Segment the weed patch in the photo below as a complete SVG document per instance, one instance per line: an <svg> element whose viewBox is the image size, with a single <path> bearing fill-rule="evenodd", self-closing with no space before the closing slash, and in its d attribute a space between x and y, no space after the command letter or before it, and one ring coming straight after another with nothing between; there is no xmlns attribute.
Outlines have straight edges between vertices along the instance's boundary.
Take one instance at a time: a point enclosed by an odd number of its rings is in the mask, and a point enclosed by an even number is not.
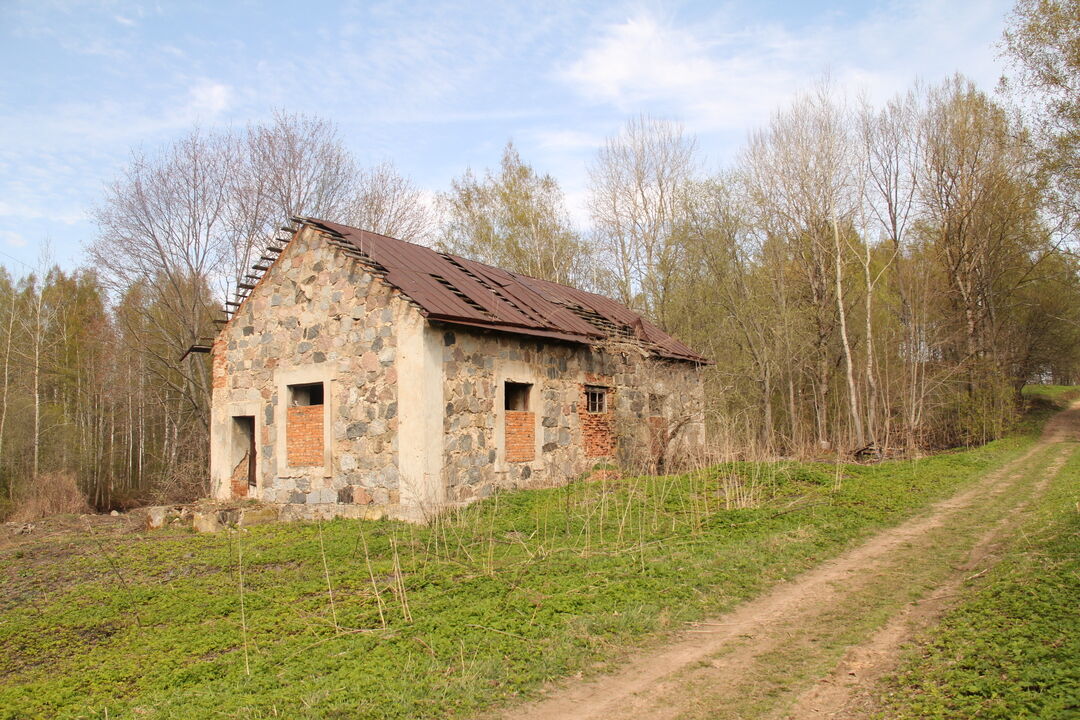
<svg viewBox="0 0 1080 720"><path fill-rule="evenodd" d="M1075 608L1080 593L1080 515L1077 511L1077 489L1080 478L1080 458L1076 454L1063 470L1062 479L1039 506L1039 511L1025 524L1019 540L993 569L966 591L960 604L920 642L900 673L890 681L886 718L1074 718L1080 716L1080 617Z"/></svg>
<svg viewBox="0 0 1080 720"><path fill-rule="evenodd" d="M784 463L734 463L686 475L577 481L563 488L503 494L420 526L391 522L345 521L258 527L237 534L197 535L175 530L111 538L107 544L79 533L52 539L19 557L13 550L0 556L0 718L113 718L262 717L349 718L366 715L397 718L461 716L536 691L549 679L600 670L634 647L661 641L672 629L727 609L947 495L1029 446L1031 438L1011 438L969 451L870 466ZM732 484L754 486L752 495L732 495Z"/></svg>

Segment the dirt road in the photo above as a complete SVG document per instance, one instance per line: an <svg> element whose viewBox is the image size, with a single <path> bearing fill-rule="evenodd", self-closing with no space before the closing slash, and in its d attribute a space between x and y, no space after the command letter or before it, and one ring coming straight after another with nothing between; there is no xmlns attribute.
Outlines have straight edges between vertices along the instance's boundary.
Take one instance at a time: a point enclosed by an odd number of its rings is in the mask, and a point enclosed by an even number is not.
<svg viewBox="0 0 1080 720"><path fill-rule="evenodd" d="M1009 539L1017 517L1059 472L1080 438L1080 408L1074 407L1050 420L1040 441L1015 459L993 471L962 492L933 506L924 514L878 534L861 545L725 615L695 626L671 644L635 657L616 673L553 688L544 700L508 709L502 717L518 720L565 718L864 718L873 708L874 683L895 666L902 645L941 616L965 581L979 575L995 562L996 554Z"/></svg>

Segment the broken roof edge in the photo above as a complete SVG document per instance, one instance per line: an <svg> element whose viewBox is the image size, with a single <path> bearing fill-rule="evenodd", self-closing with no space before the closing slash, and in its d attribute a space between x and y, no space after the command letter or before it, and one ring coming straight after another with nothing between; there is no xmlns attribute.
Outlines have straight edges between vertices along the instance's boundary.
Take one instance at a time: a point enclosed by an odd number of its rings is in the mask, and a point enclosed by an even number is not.
<svg viewBox="0 0 1080 720"><path fill-rule="evenodd" d="M713 361L699 354L636 312L608 297L552 281L534 277L382 234L311 217L293 216L290 221L299 227L308 226L350 246L346 251L355 250L379 270L382 280L396 289L431 321L517 335L565 341L592 347L616 338L594 324L579 318L565 302L568 296L584 296L592 307L586 308L614 326L624 325L643 331L636 341L643 352L653 357L701 365L713 365ZM513 279L513 288L502 285L497 289L490 286L491 278L480 278L469 272L468 265L477 265ZM430 270L437 270L448 289L444 294L410 280L409 273L434 275ZM534 307L517 305L521 292L530 293L527 302L541 301ZM426 267L433 264L456 265L466 274L461 276L454 268ZM445 277L456 276L465 283L452 285ZM560 297L543 289L558 289Z"/></svg>

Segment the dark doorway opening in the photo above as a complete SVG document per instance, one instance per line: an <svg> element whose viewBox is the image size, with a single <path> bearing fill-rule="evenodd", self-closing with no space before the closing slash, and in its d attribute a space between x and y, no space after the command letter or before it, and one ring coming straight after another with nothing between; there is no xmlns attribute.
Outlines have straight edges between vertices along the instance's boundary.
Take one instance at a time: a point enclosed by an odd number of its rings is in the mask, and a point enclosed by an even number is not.
<svg viewBox="0 0 1080 720"><path fill-rule="evenodd" d="M233 416L232 456L233 460L233 468L231 476L231 487L233 497L247 497L250 489L257 485L257 450L255 432L255 416Z"/></svg>

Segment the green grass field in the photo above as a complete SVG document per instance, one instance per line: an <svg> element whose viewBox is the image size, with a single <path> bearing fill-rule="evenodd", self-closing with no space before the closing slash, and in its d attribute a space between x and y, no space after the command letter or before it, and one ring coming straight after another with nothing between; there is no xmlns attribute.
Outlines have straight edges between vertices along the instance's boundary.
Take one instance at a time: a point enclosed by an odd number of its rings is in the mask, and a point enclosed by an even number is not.
<svg viewBox="0 0 1080 720"><path fill-rule="evenodd" d="M956 608L915 647L900 673L890 681L884 717L902 719L928 718L1013 720L1023 718L1055 719L1080 718L1080 503L1080 456L1075 454L1063 470L1062 481L1055 484L1022 525L1021 541L1009 549L1002 561L965 590Z"/></svg>
<svg viewBox="0 0 1080 720"><path fill-rule="evenodd" d="M658 642L685 623L718 613L839 552L882 526L895 524L1024 450L1036 437L1029 432L971 450L873 466L806 464L734 464L691 475L574 483L564 488L503 494L423 527L393 522L345 521L269 526L208 536L175 530L128 534L70 533L0 549L0 718L321 718L462 716L534 692L548 679L598 671L633 648Z"/></svg>

